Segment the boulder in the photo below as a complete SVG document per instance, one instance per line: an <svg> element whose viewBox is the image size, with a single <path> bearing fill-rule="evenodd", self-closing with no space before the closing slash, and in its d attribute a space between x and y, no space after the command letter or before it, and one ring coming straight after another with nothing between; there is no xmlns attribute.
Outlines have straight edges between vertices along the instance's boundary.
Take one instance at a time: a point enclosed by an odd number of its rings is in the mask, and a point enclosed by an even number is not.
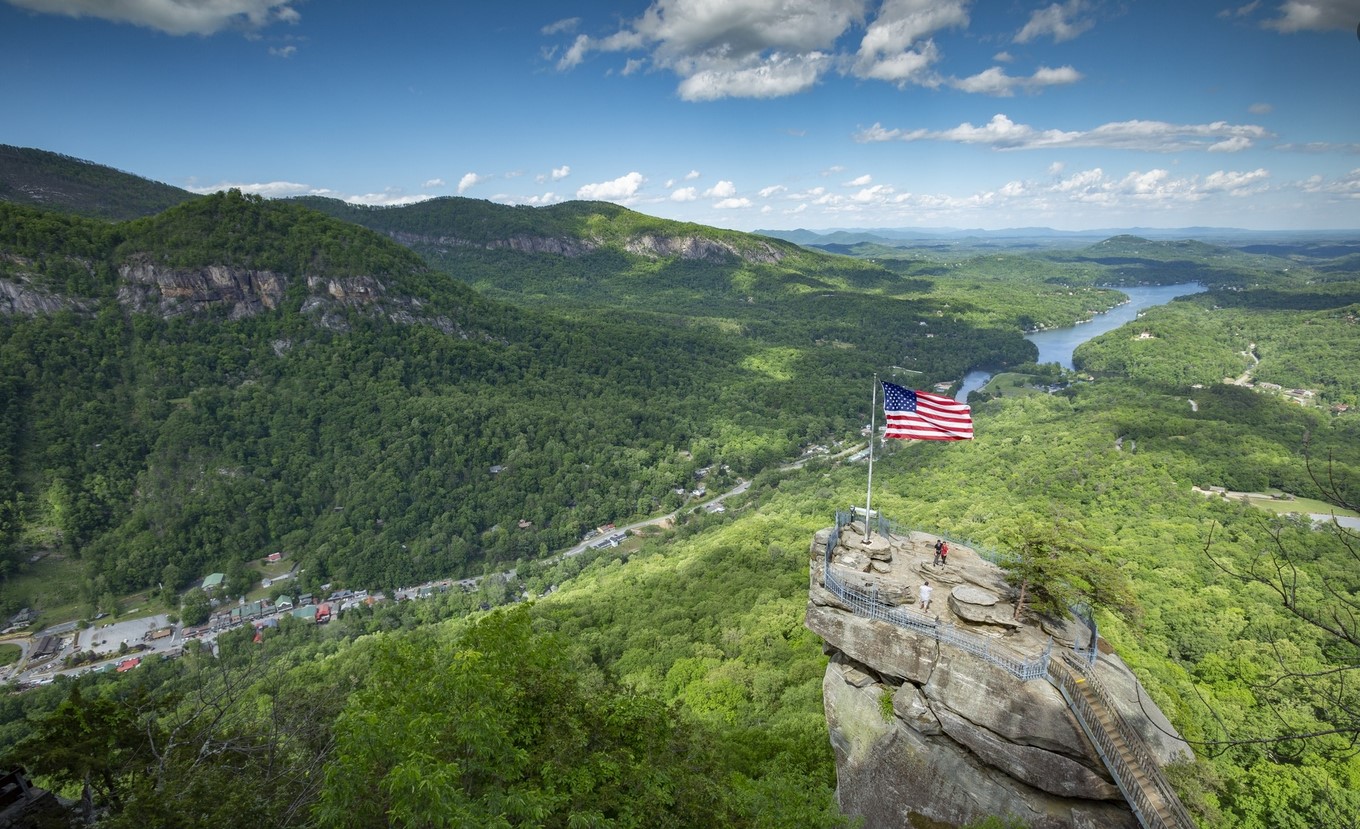
<svg viewBox="0 0 1360 829"><path fill-rule="evenodd" d="M1016 744L1003 740L946 710L939 710L937 720L942 731L973 752L983 762L1000 769L1010 776L1049 793L1063 797L1099 800L1122 800L1122 796L1115 785L1089 768L1061 754L1030 746Z"/></svg>
<svg viewBox="0 0 1360 829"><path fill-rule="evenodd" d="M963 584L950 591L949 606L954 615L970 623L998 626L1014 630L1022 629L1023 623L1013 620L1013 606L1008 603L1001 603L1000 597L990 591L968 584Z"/></svg>
<svg viewBox="0 0 1360 829"><path fill-rule="evenodd" d="M922 733L895 716L884 719L880 700L885 686L875 684L857 687L842 679L843 666L832 661L823 680L823 696L838 772L837 800L843 812L863 819L865 829L898 829L911 826L958 827L998 815L1017 817L1032 829L1076 829L1075 815L1081 814L1087 825L1104 829L1136 829L1138 825L1132 813L1120 802L1059 797L1021 782L996 767L980 761L972 751L942 733ZM894 695L894 714L897 700L907 686Z"/></svg>
<svg viewBox="0 0 1360 829"><path fill-rule="evenodd" d="M1020 681L1003 669L957 649L946 648L922 689L935 710L945 709L1014 743L1032 746L1083 758L1093 766L1100 762L1057 688L1046 681Z"/></svg>
<svg viewBox="0 0 1360 829"><path fill-rule="evenodd" d="M910 683L903 683L893 696L893 707L895 715L919 734L926 736L933 736L942 733L940 722L916 686Z"/></svg>
<svg viewBox="0 0 1360 829"><path fill-rule="evenodd" d="M1059 690L1044 678L1022 681L993 659L1032 660L1044 651L1054 625L1042 629L1036 616L1024 623L1014 623L1003 573L975 556L963 567L932 568L929 557L914 557L905 538L894 538L894 558L884 562L841 544L833 571L843 583L878 599L880 609L899 624L862 616L821 582L826 533L813 550L805 625L822 639L830 660L823 684L824 705L837 766L839 803L845 814L862 818L866 829L912 826L959 827L992 816L1014 816L1034 829L1136 828L1136 820ZM1122 662L1105 653L1093 670L1114 706L1142 736L1162 763L1184 756L1183 744ZM942 607L944 619L912 610L912 598L924 579L950 595ZM978 624L1006 630L989 638ZM1063 627L1068 636L1081 636L1085 627Z"/></svg>

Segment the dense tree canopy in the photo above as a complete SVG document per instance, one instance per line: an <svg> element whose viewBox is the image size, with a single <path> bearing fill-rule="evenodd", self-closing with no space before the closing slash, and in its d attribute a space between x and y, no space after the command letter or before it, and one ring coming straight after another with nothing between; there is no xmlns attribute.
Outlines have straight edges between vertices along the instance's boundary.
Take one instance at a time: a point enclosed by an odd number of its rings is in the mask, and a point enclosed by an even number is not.
<svg viewBox="0 0 1360 829"><path fill-rule="evenodd" d="M1101 277L1197 280L1228 288L1164 307L1082 348L1078 365L1092 377L1063 391L979 403L975 442L893 443L876 466L875 506L891 517L1015 554L1034 610L1089 600L1107 638L1201 756L1177 781L1207 826L1343 826L1357 815L1353 709L1354 643L1313 622L1344 611L1356 591L1353 538L1192 490L1192 484L1354 504L1360 487L1356 402L1354 274L1319 262L1285 271L1271 256L1124 239L1074 255L901 258L887 267L789 250L774 262L724 255L707 262L639 254L611 242L644 234L709 233L606 206L576 202L545 212L450 200L414 212L362 211L382 233L452 237L410 242L427 258L305 207L225 193L120 226L0 204L0 280L64 300L63 310L0 319L0 565L6 604L21 606L34 551L65 554L87 607L116 605L122 592L221 570L244 587L264 552L286 549L312 586L327 581L373 587L515 567L515 579L485 579L477 591L347 613L327 627L285 621L255 644L244 630L219 637L219 653L145 664L130 676L91 675L0 700L0 743L49 783L99 805L106 826L351 824L632 825L836 826L834 766L819 697L825 657L802 625L808 539L863 490L862 467L819 463L779 472L809 442L850 446L868 419L868 375L896 366L923 387L978 366L1021 365L1035 358L1020 329L1070 323L1117 300ZM222 310L167 315L117 302L121 266L147 262L184 271L213 266L277 272L289 282L280 308L232 319ZM603 521L681 508L701 469L713 489L752 475L756 485L723 516L680 510L678 528L629 549L563 559L549 557ZM408 305L317 312L311 277L373 277ZM566 256L494 244L519 234L610 242ZM1299 615L1252 567L1286 560ZM527 607L464 619L526 592L544 598ZM767 243L725 232L711 236L741 252ZM1326 478L1310 475L1304 456L1328 460ZM1298 402L1259 382L1312 391Z"/></svg>

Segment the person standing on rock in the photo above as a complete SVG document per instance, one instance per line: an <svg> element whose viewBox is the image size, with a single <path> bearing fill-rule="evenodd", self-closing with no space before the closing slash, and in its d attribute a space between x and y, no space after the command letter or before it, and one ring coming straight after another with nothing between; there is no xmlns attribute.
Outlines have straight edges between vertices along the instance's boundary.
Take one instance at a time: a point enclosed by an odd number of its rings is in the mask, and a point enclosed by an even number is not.
<svg viewBox="0 0 1360 829"><path fill-rule="evenodd" d="M939 562L941 566L947 566L947 558L949 550L947 542L941 542L939 553Z"/></svg>
<svg viewBox="0 0 1360 829"><path fill-rule="evenodd" d="M933 566L938 566L941 562L941 554L943 543L942 539L937 539L934 545L934 553Z"/></svg>
<svg viewBox="0 0 1360 829"><path fill-rule="evenodd" d="M927 580L925 581L919 590L920 609L924 611L929 609L931 600L932 588Z"/></svg>

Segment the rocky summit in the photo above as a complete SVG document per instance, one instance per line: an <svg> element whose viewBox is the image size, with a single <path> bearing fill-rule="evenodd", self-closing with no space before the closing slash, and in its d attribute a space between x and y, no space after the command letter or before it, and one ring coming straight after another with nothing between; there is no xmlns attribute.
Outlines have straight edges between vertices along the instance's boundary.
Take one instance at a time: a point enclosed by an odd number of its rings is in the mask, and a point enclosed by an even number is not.
<svg viewBox="0 0 1360 829"><path fill-rule="evenodd" d="M830 661L823 682L825 710L837 764L839 804L845 813L862 817L866 827L953 827L994 816L1015 816L1036 829L1067 827L1136 827L1136 818L1060 690L1039 670L1035 679L1019 679L1016 666L1044 665L1065 649L1090 649L1091 630L1079 622L1015 621L1013 594L1000 569L968 547L952 543L947 565L934 564L935 536L919 532L867 536L859 523L816 533L811 548L811 580L805 625L823 639ZM1119 715L1141 737L1157 764L1188 757L1185 745L1119 657L1101 642L1091 672L1105 689ZM931 584L930 609L921 609L921 587Z"/></svg>

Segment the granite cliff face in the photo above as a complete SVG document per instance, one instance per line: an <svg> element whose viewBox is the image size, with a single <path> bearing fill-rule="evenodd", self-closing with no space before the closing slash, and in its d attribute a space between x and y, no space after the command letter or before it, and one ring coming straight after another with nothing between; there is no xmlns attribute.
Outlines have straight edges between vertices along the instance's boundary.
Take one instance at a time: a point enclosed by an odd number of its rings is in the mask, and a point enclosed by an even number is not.
<svg viewBox="0 0 1360 829"><path fill-rule="evenodd" d="M0 316L34 316L42 314L50 314L65 310L87 311L94 303L57 295L38 286L33 263L27 258L0 252ZM89 270L89 263L71 259L73 264Z"/></svg>
<svg viewBox="0 0 1360 829"><path fill-rule="evenodd" d="M288 279L273 272L213 266L185 269L168 268L144 260L122 265L119 269L121 283L118 293L119 302L137 312L152 311L170 317L227 307L233 320L277 308L284 295Z"/></svg>
<svg viewBox="0 0 1360 829"><path fill-rule="evenodd" d="M64 310L85 310L84 304L75 300L54 295L36 288L26 281L0 278L0 316L32 316L55 313Z"/></svg>
<svg viewBox="0 0 1360 829"><path fill-rule="evenodd" d="M120 265L117 301L131 312L155 314L167 318L225 311L229 319L239 319L278 309L293 278L272 271L213 266L194 268L174 268L160 265L144 258ZM328 329L344 330L349 326L341 310L351 308L382 316L398 324L426 324L453 336L468 337L456 323L444 316L428 314L418 298L392 294L381 280L371 276L335 277L309 276L304 278L307 294L300 310ZM12 278L0 278L0 315L33 316L68 310L92 314L99 301L61 296L36 287L24 268L31 264L19 257L6 257Z"/></svg>
<svg viewBox="0 0 1360 829"><path fill-rule="evenodd" d="M1036 829L1074 827L1137 827L1136 819L1058 689L1043 678L1023 681L1001 667L920 631L855 614L842 598L824 586L824 556L830 530L814 537L806 626L822 637L831 660L823 682L824 704L838 769L838 798L845 813L864 817L866 827L957 827L993 815L1015 815ZM875 592L882 604L918 609L920 585L930 582L934 601L919 617L928 625L936 616L945 630L962 632L1017 660L1040 658L1052 635L1054 650L1085 644L1090 632L1078 624L1056 631L1012 622L1009 590L998 569L966 548L954 547L944 568L932 564L934 537L920 534L863 541L863 532L846 529L832 553L830 568L838 579ZM1111 692L1122 715L1143 736L1160 764L1184 755L1184 744L1168 736L1175 731L1137 686L1137 681L1116 656L1103 652L1093 669Z"/></svg>
<svg viewBox="0 0 1360 829"><path fill-rule="evenodd" d="M768 242L760 241L748 246L739 246L700 235L641 234L624 239L620 246L630 254L654 259L675 257L685 260L722 261L732 260L768 264L777 263L785 257L784 251ZM437 250L447 250L460 247L479 247L495 250L510 250L521 253L550 254L572 257L583 256L608 247L604 240L595 238L566 238L523 234L485 242L476 242L455 236L437 236L395 232L389 235L403 245L432 247Z"/></svg>

